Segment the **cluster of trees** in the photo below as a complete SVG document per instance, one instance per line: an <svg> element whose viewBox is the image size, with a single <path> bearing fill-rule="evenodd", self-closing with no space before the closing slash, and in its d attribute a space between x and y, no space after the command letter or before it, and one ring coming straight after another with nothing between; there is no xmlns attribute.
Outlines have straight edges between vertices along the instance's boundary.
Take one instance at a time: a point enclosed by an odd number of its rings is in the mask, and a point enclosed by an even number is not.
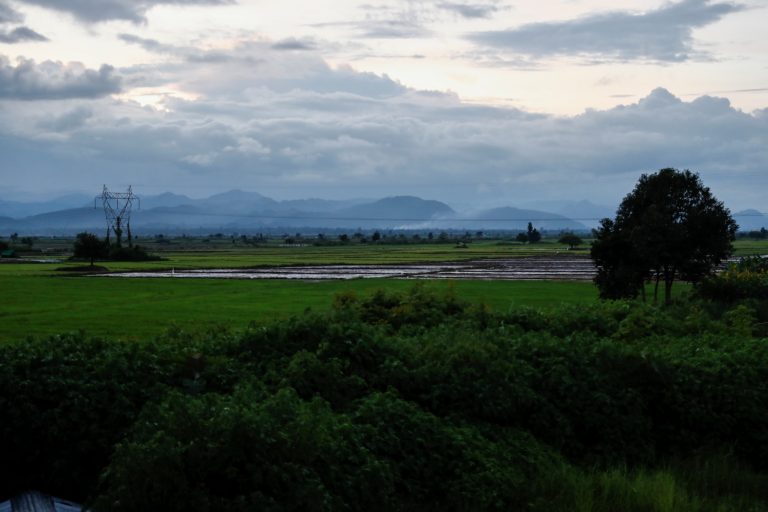
<svg viewBox="0 0 768 512"><path fill-rule="evenodd" d="M614 220L604 218L595 234L596 239L591 248L591 255L598 269L595 281L603 298L645 297L645 283L654 282L654 302L657 298L659 283L663 281L665 302L670 302L673 283L678 279L698 283L732 253L732 244L738 227L725 206L713 196L709 188L705 187L696 173L666 168L652 174L642 175L634 190L624 198Z"/></svg>
<svg viewBox="0 0 768 512"><path fill-rule="evenodd" d="M73 258L89 261L92 268L96 260L140 261L155 260L159 259L159 257L148 254L144 248L131 242L128 247L123 247L110 244L109 240L103 240L91 233L83 232L76 235L73 250Z"/></svg>
<svg viewBox="0 0 768 512"><path fill-rule="evenodd" d="M543 311L520 307L496 314L484 306L465 303L452 294L436 295L421 287L397 294L378 292L363 300L349 293L337 297L331 312L302 315L237 334L218 330L194 337L178 327L154 342L128 343L86 337L82 333L0 345L0 453L0 498L31 488L89 503L93 510L235 511L258 510L501 510L572 511L587 499L596 510L639 510L754 511L767 499L768 429L768 343L753 336L760 328L757 313L742 305L723 308L703 301L660 309L637 303L609 302ZM708 453L730 452L728 471L713 471ZM653 475L664 487L639 486L641 474ZM662 495L679 500L665 509L649 502ZM696 472L684 474L682 461L691 461ZM674 468L661 473L643 473L642 468Z"/></svg>
<svg viewBox="0 0 768 512"><path fill-rule="evenodd" d="M759 230L754 230L750 231L745 235L749 238L757 240L768 239L768 229L767 231L765 227L763 227Z"/></svg>
<svg viewBox="0 0 768 512"><path fill-rule="evenodd" d="M354 243L361 244L371 244L382 245L395 244L399 245L404 244L438 243L443 244L449 243L464 244L476 239L482 239L484 235L483 231L458 233L450 233L443 231L437 233L433 232L419 233L385 233L377 230L368 234L358 231L352 234L344 233L339 234L334 237L320 232L312 243L319 246L334 245L345 245ZM295 242L300 239L299 235L289 238Z"/></svg>
<svg viewBox="0 0 768 512"><path fill-rule="evenodd" d="M9 236L9 242L6 242L0 239L0 250L5 250L12 246L24 245L27 249L31 249L34 245L37 239L31 236L20 237L18 233L14 233Z"/></svg>
<svg viewBox="0 0 768 512"><path fill-rule="evenodd" d="M528 243L532 244L536 243L540 241L542 237L541 233L536 229L535 229L530 221L527 226L527 231L518 233L516 237L516 241L523 243Z"/></svg>

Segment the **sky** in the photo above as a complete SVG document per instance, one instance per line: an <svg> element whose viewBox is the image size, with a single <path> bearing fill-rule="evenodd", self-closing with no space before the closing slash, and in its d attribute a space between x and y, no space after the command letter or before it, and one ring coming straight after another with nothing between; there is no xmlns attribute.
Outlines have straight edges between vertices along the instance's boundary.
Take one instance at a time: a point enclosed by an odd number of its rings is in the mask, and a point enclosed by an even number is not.
<svg viewBox="0 0 768 512"><path fill-rule="evenodd" d="M140 196L168 191L201 197L232 189L255 191L279 199L316 197L333 199L414 195L465 207L513 206L534 201L583 200L615 206L643 174L669 166L699 172L705 184L732 209L768 209L768 47L768 3L764 0L543 0L531 1L313 0L0 0L0 200L33 200L74 192L99 194L103 183L115 191L131 185Z"/></svg>

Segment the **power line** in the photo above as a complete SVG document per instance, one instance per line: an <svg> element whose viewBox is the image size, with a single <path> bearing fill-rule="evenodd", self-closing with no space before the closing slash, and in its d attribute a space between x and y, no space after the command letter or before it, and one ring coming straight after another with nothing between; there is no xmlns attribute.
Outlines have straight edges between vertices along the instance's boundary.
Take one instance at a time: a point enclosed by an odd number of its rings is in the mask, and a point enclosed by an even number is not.
<svg viewBox="0 0 768 512"><path fill-rule="evenodd" d="M348 221L365 221L369 222L380 221L403 222L479 222L538 222L561 221L599 221L606 217L581 217L577 218L567 217L549 217L535 218L531 217L521 218L419 218L412 217L404 218L370 217L342 217L315 215L290 216L280 215L222 213L204 212L187 212L163 211L158 213L174 215L195 216L262 219L279 220L303 220ZM768 215L760 213L752 214L737 214L731 216L736 218L745 217L764 217Z"/></svg>

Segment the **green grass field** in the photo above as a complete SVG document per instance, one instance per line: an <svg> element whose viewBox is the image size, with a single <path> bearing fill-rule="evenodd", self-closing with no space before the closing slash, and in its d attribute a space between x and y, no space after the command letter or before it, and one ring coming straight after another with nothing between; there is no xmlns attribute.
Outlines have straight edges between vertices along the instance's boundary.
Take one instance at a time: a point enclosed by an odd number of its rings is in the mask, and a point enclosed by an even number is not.
<svg viewBox="0 0 768 512"><path fill-rule="evenodd" d="M367 294L376 289L403 290L415 285L414 281L382 279L313 282L281 280L149 279L118 279L81 276L55 269L83 265L76 263L38 264L0 264L3 301L0 310L0 342L82 329L92 335L139 339L155 335L175 325L194 331L219 326L242 328L252 321L266 321L301 312L307 308L320 310L329 308L335 294L346 291ZM271 265L322 264L339 263L360 264L409 263L526 256L562 252L563 247L557 244L542 244L533 247L482 242L470 244L469 249L457 249L451 244L314 247L230 247L224 244L212 250L162 251L163 261L106 263L111 271L143 269L192 268L232 268ZM596 290L588 283L562 282L459 281L455 282L436 281L425 284L441 291L453 286L458 295L472 301L486 303L495 309L504 309L516 304L545 307L565 303L577 303L596 300Z"/></svg>
<svg viewBox="0 0 768 512"><path fill-rule="evenodd" d="M220 326L242 328L252 321L266 321L300 312L308 308L321 310L329 307L335 294L346 291L366 294L376 289L401 290L414 286L414 281L388 279L312 282L280 280L148 279L119 279L78 276L55 269L82 265L75 263L37 264L0 264L0 342L82 329L92 335L139 339L155 335L175 325L191 331ZM361 245L324 247L234 246L227 240L208 250L176 250L173 243L162 248L163 261L106 263L111 271L145 269L232 268L271 265L324 264L370 264L431 262L560 254L584 255L585 251L567 252L563 246L552 242L532 246L484 241L471 243L467 249L457 249L453 244ZM460 297L477 302L484 302L498 311L516 305L550 307L562 304L587 303L597 299L597 291L591 283L544 281L430 281L425 285L442 291L451 285ZM768 253L768 242L737 241L737 251L742 254ZM675 292L683 293L688 287L679 284Z"/></svg>
<svg viewBox="0 0 768 512"><path fill-rule="evenodd" d="M5 341L82 329L89 334L134 339L155 335L176 324L187 330L199 330L221 325L237 329L245 327L250 321L266 321L300 312L307 308L328 309L335 294L345 291L367 294L376 289L403 290L415 285L415 281L375 279L313 282L277 280L155 279L123 279L53 276L37 271L28 275L1 274L4 302L0 312L0 340ZM515 303L543 307L564 303L579 303L596 300L596 291L590 283L562 282L462 281L452 282L438 281L425 283L432 288L444 291L453 286L458 296L477 302L484 302L494 308L508 308Z"/></svg>

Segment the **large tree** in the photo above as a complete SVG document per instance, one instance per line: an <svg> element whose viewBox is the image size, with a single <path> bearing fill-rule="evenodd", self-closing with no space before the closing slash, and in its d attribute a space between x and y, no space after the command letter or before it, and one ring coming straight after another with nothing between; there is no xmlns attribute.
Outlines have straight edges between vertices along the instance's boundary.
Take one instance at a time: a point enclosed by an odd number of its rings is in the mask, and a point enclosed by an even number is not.
<svg viewBox="0 0 768 512"><path fill-rule="evenodd" d="M74 257L90 260L90 265L94 266L94 260L98 258L102 258L107 256L108 248L106 242L102 241L94 234L86 232L77 234L74 245Z"/></svg>
<svg viewBox="0 0 768 512"><path fill-rule="evenodd" d="M636 296L644 291L644 282L655 279L654 299L660 282L664 283L665 302L670 302L673 283L677 279L698 282L731 254L737 226L726 207L713 196L709 188L703 185L698 175L687 170L682 171L666 168L655 173L642 175L633 191L624 198L617 212L616 220L604 219L593 243L591 254L599 272L595 280L603 297L611 298Z"/></svg>

